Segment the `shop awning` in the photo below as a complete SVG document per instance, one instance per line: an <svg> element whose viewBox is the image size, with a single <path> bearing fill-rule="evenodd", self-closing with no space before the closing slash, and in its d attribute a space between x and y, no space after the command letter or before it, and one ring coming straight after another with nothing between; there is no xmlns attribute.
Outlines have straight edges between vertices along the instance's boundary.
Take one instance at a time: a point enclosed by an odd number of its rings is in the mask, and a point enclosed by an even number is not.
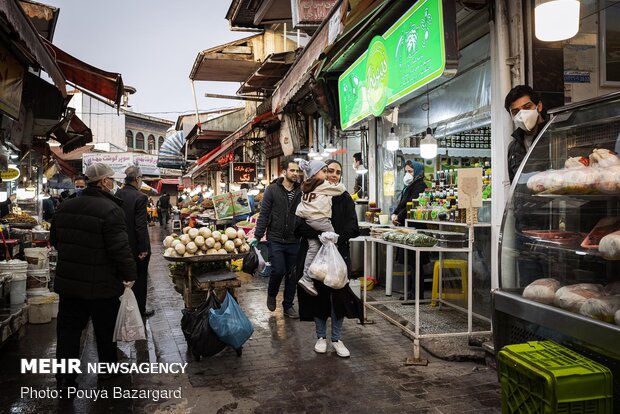
<svg viewBox="0 0 620 414"><path fill-rule="evenodd" d="M62 148L58 146L50 146L50 150L55 158L60 159L64 161L79 161L81 162L83 154L91 151L94 147L94 145L86 145L66 153L62 151Z"/></svg>
<svg viewBox="0 0 620 414"><path fill-rule="evenodd" d="M180 169L185 166L185 158L182 150L185 145L185 140L183 131L176 131L175 133L167 137L159 150L157 167Z"/></svg>
<svg viewBox="0 0 620 414"><path fill-rule="evenodd" d="M12 31L12 35L17 40L14 43L27 58L30 58L30 63L34 66L43 68L63 95L63 97L67 97L65 78L61 70L48 50L44 45L42 39L34 26L20 5L16 0L5 0L0 2L0 14Z"/></svg>
<svg viewBox="0 0 620 414"><path fill-rule="evenodd" d="M272 101L273 113L280 113L286 105L297 92L308 80L309 73L321 56L324 50L330 44L330 22L336 13L341 13L348 2L341 2L341 3L333 9L317 30L310 40L309 44L305 47L301 55L288 71L286 75L273 94Z"/></svg>
<svg viewBox="0 0 620 414"><path fill-rule="evenodd" d="M19 0L20 5L40 35L42 35L47 40L52 41L56 26L60 9L49 5L43 4L28 0Z"/></svg>
<svg viewBox="0 0 620 414"><path fill-rule="evenodd" d="M264 93L272 92L275 88L277 83L282 79L296 59L297 51L275 53L268 56L254 73L245 81L237 92L238 96L246 94L259 92Z"/></svg>
<svg viewBox="0 0 620 414"><path fill-rule="evenodd" d="M199 81L242 82L244 82L261 65L257 57L254 52L253 40L257 39L264 34L258 34L202 51L197 56L189 76L190 80Z"/></svg>
<svg viewBox="0 0 620 414"><path fill-rule="evenodd" d="M59 158L54 158L57 163L59 167L61 172L68 177L72 178L78 175L80 173L66 161L63 160Z"/></svg>
<svg viewBox="0 0 620 414"><path fill-rule="evenodd" d="M105 71L90 65L70 55L48 41L41 37L41 41L45 44L67 80L79 88L83 88L97 95L112 101L118 108L122 97L124 88L121 74Z"/></svg>
<svg viewBox="0 0 620 414"><path fill-rule="evenodd" d="M179 180L177 179L162 179L157 182L157 183L154 188L160 194L164 185L175 185L179 190L183 186L179 184Z"/></svg>
<svg viewBox="0 0 620 414"><path fill-rule="evenodd" d="M83 121L77 116L71 108L68 108L68 113L58 125L51 130L48 134L50 136L61 144L62 153L68 153L91 142L92 142L92 132L89 127L85 125Z"/></svg>

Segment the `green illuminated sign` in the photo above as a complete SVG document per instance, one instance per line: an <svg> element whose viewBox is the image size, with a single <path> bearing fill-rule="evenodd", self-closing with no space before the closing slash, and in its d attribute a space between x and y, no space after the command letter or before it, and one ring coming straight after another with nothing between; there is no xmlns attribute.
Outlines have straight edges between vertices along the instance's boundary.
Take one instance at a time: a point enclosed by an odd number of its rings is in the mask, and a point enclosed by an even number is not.
<svg viewBox="0 0 620 414"><path fill-rule="evenodd" d="M443 75L453 75L456 67L456 42L454 38L456 31L455 18L445 19L442 0L420 0L410 9L382 36L375 37L371 42L368 50L357 59L340 77L338 82L341 128L345 129L370 115L380 116L387 105L400 102L412 92ZM446 32L452 41L446 44Z"/></svg>

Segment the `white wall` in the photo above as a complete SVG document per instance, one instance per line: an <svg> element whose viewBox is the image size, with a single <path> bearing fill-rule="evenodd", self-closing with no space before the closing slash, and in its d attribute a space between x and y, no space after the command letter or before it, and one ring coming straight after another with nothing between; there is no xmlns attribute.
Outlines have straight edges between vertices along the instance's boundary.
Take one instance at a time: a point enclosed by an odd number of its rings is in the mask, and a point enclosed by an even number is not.
<svg viewBox="0 0 620 414"><path fill-rule="evenodd" d="M103 144L110 144L121 149L126 150L125 137L125 117L124 113L118 113L115 108L85 94L78 91L74 96L70 102L69 107L76 108L76 114L91 130L93 134L93 143L99 148L111 147Z"/></svg>

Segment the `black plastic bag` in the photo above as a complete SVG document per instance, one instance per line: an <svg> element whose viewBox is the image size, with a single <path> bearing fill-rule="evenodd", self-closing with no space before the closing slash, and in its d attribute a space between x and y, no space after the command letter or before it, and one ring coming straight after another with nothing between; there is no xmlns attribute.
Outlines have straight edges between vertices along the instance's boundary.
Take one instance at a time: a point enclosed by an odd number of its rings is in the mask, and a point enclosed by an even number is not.
<svg viewBox="0 0 620 414"><path fill-rule="evenodd" d="M249 274L253 275L258 268L259 264L259 258L255 248L251 248L249 253L243 258L243 262L242 271Z"/></svg>
<svg viewBox="0 0 620 414"><path fill-rule="evenodd" d="M205 357L214 355L222 351L227 345L220 340L210 327L209 322L209 309L219 309L221 304L212 290L208 296L204 303L197 309L194 312L187 309L182 310L183 316L181 322L181 327L189 348L197 361L203 356Z"/></svg>

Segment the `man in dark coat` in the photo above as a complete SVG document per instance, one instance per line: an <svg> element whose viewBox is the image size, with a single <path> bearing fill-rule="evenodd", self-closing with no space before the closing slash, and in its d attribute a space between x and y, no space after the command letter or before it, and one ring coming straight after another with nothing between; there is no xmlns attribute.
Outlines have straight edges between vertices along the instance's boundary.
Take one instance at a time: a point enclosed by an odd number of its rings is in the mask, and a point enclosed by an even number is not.
<svg viewBox="0 0 620 414"><path fill-rule="evenodd" d="M130 249L125 222L125 215L121 207L122 201L112 195L114 171L106 165L98 163L87 167L86 172L90 182L80 197L67 200L60 205L51 223L50 237L52 245L59 251L54 287L60 298L57 326L57 359L80 358L80 337L89 320L92 320L97 346L99 361L112 363L117 361L117 348L112 339L120 303L119 298L123 293L125 287L131 287L136 277L136 266ZM57 374L57 384L60 390L76 384L77 374Z"/></svg>
<svg viewBox="0 0 620 414"><path fill-rule="evenodd" d="M165 192L163 192L156 204L158 210L160 225L161 226L167 225L169 221L170 217L171 204L170 203L170 196Z"/></svg>
<svg viewBox="0 0 620 414"><path fill-rule="evenodd" d="M517 172L535 138L549 120L544 109L543 104L538 94L530 87L526 85L518 85L511 90L507 95L505 99L505 108L511 116L516 128L512 135L513 139L508 148L508 156L507 161L509 177L511 184L514 179Z"/></svg>
<svg viewBox="0 0 620 414"><path fill-rule="evenodd" d="M266 233L268 242L269 258L271 265L271 272L268 289L267 306L270 311L276 311L276 299L282 280L285 279L283 306L285 316L298 319L298 314L293 305L296 283L289 275L295 264L299 247L299 238L295 236L296 209L301 200L301 191L298 181L299 165L289 159L285 159L281 164L282 176L266 188L261 205L260 215L255 230L256 239L250 243L254 246Z"/></svg>
<svg viewBox="0 0 620 414"><path fill-rule="evenodd" d="M123 201L122 207L125 213L126 223L129 243L137 268L137 277L133 289L141 314L146 317L153 316L154 310L146 310L147 294L148 266L151 252L148 228L148 220L147 209L148 197L140 191L142 183L142 175L140 169L134 165L125 170L125 183L123 187L117 191L115 195Z"/></svg>

